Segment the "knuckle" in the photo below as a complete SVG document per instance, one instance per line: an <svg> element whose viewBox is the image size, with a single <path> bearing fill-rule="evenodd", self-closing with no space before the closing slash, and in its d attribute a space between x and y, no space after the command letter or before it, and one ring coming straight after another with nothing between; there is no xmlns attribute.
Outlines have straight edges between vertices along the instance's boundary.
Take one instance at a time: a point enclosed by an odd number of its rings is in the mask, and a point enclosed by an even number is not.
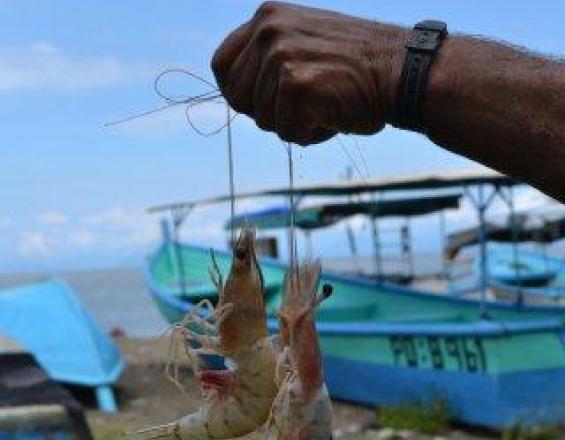
<svg viewBox="0 0 565 440"><path fill-rule="evenodd" d="M272 1L265 1L259 6L255 15L261 17L271 15L275 13L280 10L281 6L278 2Z"/></svg>
<svg viewBox="0 0 565 440"><path fill-rule="evenodd" d="M267 63L273 65L281 65L286 62L291 60L293 55L290 47L286 43L280 42L273 45L267 56Z"/></svg>
<svg viewBox="0 0 565 440"><path fill-rule="evenodd" d="M258 42L262 44L269 44L276 40L282 33L285 27L283 23L279 20L268 20L258 26L256 36Z"/></svg>
<svg viewBox="0 0 565 440"><path fill-rule="evenodd" d="M296 65L296 63L289 61L283 61L280 65L280 76L281 80L284 85L286 90L290 92L291 91L300 92L308 89L310 82L308 77L303 70Z"/></svg>

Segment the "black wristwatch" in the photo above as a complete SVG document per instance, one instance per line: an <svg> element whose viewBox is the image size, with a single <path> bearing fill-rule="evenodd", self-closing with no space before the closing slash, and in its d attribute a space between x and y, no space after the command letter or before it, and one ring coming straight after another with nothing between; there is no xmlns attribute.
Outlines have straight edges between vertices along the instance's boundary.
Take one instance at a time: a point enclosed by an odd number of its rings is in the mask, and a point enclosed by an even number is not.
<svg viewBox="0 0 565 440"><path fill-rule="evenodd" d="M422 131L421 105L425 95L429 71L435 55L443 40L448 35L446 22L426 20L416 24L412 36L405 46L407 50L403 67L399 81L393 119L393 125L401 128Z"/></svg>

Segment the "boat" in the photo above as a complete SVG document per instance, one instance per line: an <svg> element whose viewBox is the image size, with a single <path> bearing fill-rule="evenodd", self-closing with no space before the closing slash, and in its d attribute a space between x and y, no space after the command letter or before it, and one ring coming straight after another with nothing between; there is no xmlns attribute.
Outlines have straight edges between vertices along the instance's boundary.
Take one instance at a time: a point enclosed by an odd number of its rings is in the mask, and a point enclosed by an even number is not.
<svg viewBox="0 0 565 440"><path fill-rule="evenodd" d="M68 390L51 380L37 362L34 356L21 347L18 343L0 334L0 438L4 440L38 439L89 440L93 439L81 406Z"/></svg>
<svg viewBox="0 0 565 440"><path fill-rule="evenodd" d="M53 279L38 283L20 286L0 291L0 333L15 341L33 355L52 380L66 385L84 387L93 391L100 409L109 412L117 411L117 407L112 387L120 376L124 368L124 361L116 344L96 323L81 303L76 295L64 281L59 279Z"/></svg>
<svg viewBox="0 0 565 440"><path fill-rule="evenodd" d="M470 265L470 271L455 275L451 281L450 292L457 295L472 295L477 292L482 272L485 271L486 283L493 299L502 301L565 306L565 259L556 255L548 249L548 245L565 237L565 214L562 206L558 207L552 206L553 210L552 214L535 218L531 212L527 215L510 213L508 221L503 225L486 224L484 232L484 256L486 263L484 267L474 247L481 242L479 228L470 228L450 234L445 251L446 255L452 262L452 268L459 264L458 260L471 259L475 261ZM466 253L466 258L459 257Z"/></svg>
<svg viewBox="0 0 565 440"><path fill-rule="evenodd" d="M323 357L325 379L332 398L370 405L400 405L443 400L454 418L467 423L497 428L560 422L565 418L565 308L488 302L436 294L378 280L323 272L321 282L333 285L334 293L320 308L317 314L317 325ZM209 250L180 242L175 234L165 234L165 240L150 256L144 271L149 290L159 310L169 322L177 322L194 307L198 286L207 286L207 268L210 263ZM355 194L365 191L479 184L512 182L509 178L491 173L415 177L411 179L397 179L301 187L291 190L298 196L315 195ZM270 288L265 296L269 330L278 332L276 312L281 300L283 275L286 268L280 261L264 258L260 261L266 283ZM188 212L201 204L215 203L230 198L222 196L200 202L166 205L155 210L171 210L175 229ZM217 250L216 256L220 269L225 274L231 262L231 254ZM276 189L250 193L246 196L288 195L289 190Z"/></svg>
<svg viewBox="0 0 565 440"><path fill-rule="evenodd" d="M525 423L557 422L565 417L565 354L564 329L565 313L557 314L553 308L531 307L526 310L509 305L489 304L488 317L481 318L477 301L419 292L398 285L381 283L377 286L373 281L328 274L323 274L321 282L333 285L334 293L317 314L317 324L324 360L324 371L330 393L334 398L372 405L396 405L441 398L446 402L456 418L468 423L500 428ZM183 295L174 280L173 244L163 244L151 258L145 274L151 294L163 316L171 323L179 321L195 305ZM209 249L182 244L181 250L186 267L206 267L210 262ZM265 278L273 285L281 285L285 266L277 262L262 259L261 264ZM266 296L270 331L277 332L276 311L281 298L281 290ZM231 255L217 250L216 258L224 275L231 262Z"/></svg>
<svg viewBox="0 0 565 440"><path fill-rule="evenodd" d="M436 213L442 214L447 210L459 208L463 194L459 192L446 194L411 197L401 197L363 201L352 201L336 203L328 202L298 207L293 214L295 227L304 233L308 244L308 254L313 255L312 234L316 231L334 225L339 222L348 220L352 216L361 215L367 218L372 230L374 257L370 258L369 267L361 265L362 261L351 243L354 238L354 232L346 228L351 250L350 264L344 263L342 258L335 263L327 259L322 260L324 268L338 273L385 280L405 284L412 282L418 275L415 270L414 256L411 250L410 225L409 220L425 215ZM277 206L246 213L231 218L225 225L226 230L237 229L246 224L251 224L259 231L289 228L290 210L287 206ZM390 228L386 231L378 230L376 223L379 220L394 217L405 220L398 228ZM384 241L382 235L387 232L386 243L389 254L386 259L380 250ZM440 269L441 265L436 265L435 270Z"/></svg>
<svg viewBox="0 0 565 440"><path fill-rule="evenodd" d="M518 249L512 244L490 242L487 244L488 262L488 272L491 279L498 283L515 286L519 285L536 287L543 286L555 280L559 271L563 268L563 263L555 259L550 259L541 253L530 250Z"/></svg>
<svg viewBox="0 0 565 440"><path fill-rule="evenodd" d="M543 304L556 307L565 306L565 260L552 255L545 250L527 249L510 244L488 243L487 247L489 254L489 286L497 299L512 302L522 302L530 304Z"/></svg>

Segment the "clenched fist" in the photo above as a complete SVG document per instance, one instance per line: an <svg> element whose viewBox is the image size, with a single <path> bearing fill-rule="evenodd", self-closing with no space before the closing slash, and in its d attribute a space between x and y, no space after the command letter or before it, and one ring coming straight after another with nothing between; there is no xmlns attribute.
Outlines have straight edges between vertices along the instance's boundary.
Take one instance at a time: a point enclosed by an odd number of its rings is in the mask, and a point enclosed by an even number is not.
<svg viewBox="0 0 565 440"><path fill-rule="evenodd" d="M219 88L233 109L254 119L260 128L275 132L284 140L304 145L321 142L330 138L339 132L347 133L368 134L378 132L390 119L404 54L403 46L410 33L403 29L322 10L275 2L267 2L260 7L250 21L242 25L228 36L216 51L212 60L212 66Z"/></svg>

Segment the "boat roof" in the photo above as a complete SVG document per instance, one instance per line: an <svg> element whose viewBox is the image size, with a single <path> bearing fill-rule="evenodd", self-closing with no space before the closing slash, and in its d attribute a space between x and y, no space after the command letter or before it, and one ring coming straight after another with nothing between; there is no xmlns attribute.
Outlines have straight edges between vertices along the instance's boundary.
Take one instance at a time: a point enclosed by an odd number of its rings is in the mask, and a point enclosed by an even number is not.
<svg viewBox="0 0 565 440"><path fill-rule="evenodd" d="M21 345L25 349L33 354L52 379L59 381L88 386L108 385L116 381L124 367L124 362L117 346L104 330L98 326L68 285L61 280L53 279L41 283L25 285L0 291L0 333Z"/></svg>
<svg viewBox="0 0 565 440"><path fill-rule="evenodd" d="M400 216L407 217L423 215L447 209L453 209L458 208L462 193L444 195L410 198L391 199L367 202L329 203L305 207L296 210L294 214L294 221L296 226L302 229L314 229L329 226L351 216L361 214L379 218L386 217ZM266 229L285 228L290 226L290 208L285 205L260 210L236 216L225 224L225 229L238 228L250 222L258 229Z"/></svg>
<svg viewBox="0 0 565 440"><path fill-rule="evenodd" d="M486 168L453 170L436 173L423 173L400 176L396 175L384 178L376 178L353 181L342 180L317 184L297 185L290 189L288 185L281 187L276 187L263 190L240 193L235 195L236 199L293 195L297 197L320 196L348 196L369 193L401 190L405 191L424 190L436 190L450 188L458 188L477 185L491 185L499 187L510 186L520 184L515 179ZM225 202L231 199L231 195L223 195L194 201L182 202L159 205L150 208L148 212L156 212L186 208L190 209L199 206Z"/></svg>
<svg viewBox="0 0 565 440"><path fill-rule="evenodd" d="M527 214L518 213L513 216L510 214L505 224L485 223L484 232L486 241L509 242L527 242L550 243L562 239L565 235L565 212L559 208L544 217L540 215L536 216ZM479 244L481 240L481 231L479 226L474 226L456 231L450 234L444 251L447 257L454 258L462 248L473 245Z"/></svg>

